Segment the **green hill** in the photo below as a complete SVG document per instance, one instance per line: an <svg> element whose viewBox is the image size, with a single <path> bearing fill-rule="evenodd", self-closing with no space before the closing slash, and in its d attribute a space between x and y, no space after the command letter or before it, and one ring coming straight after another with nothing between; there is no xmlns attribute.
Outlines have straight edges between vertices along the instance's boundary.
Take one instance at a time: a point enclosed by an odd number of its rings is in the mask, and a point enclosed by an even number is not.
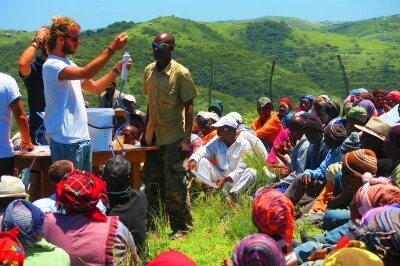
<svg viewBox="0 0 400 266"><path fill-rule="evenodd" d="M314 23L294 18L274 17L266 17L242 21L200 22L174 17L159 17L149 21L140 23L126 22L117 22L102 29L84 31L81 35L81 44L76 54L71 57L78 65L84 65L97 56L118 33L127 30L130 40L125 50L118 53L107 65L102 73L110 70L115 62L120 59L125 51L130 52L134 65L124 90L135 95L142 110L145 110L145 100L141 93L142 76L144 67L152 61L151 43L156 33L162 31L174 32L177 42L174 58L189 68L196 84L201 88L212 87L212 98L219 98L225 102L234 104L230 110L235 110L236 106L235 101L240 102L240 106L253 108L257 98L264 95L269 96L271 67L274 61L275 65L272 80L272 97L275 101L280 95L289 95L295 102L302 94L328 94L342 99L347 90L337 56L340 55L349 81L349 89L363 87L371 90L378 86L390 89L399 86L400 54L399 33L396 29L400 28L400 20L398 16L337 24ZM23 84L18 76L17 67L18 58L29 43L34 33L0 30L0 71L9 73L16 78L23 89ZM97 96L86 95L92 106L97 106ZM206 93L204 102L208 102L208 89L201 89L202 94ZM214 72L214 79L211 85L212 67ZM25 97L25 90L21 90Z"/></svg>

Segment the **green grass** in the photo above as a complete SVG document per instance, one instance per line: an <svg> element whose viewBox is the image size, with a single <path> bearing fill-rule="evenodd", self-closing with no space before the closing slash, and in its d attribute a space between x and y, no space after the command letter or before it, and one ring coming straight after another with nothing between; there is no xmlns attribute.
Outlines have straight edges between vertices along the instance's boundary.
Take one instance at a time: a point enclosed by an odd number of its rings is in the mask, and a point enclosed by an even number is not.
<svg viewBox="0 0 400 266"><path fill-rule="evenodd" d="M251 194L259 187L271 181L271 177L265 175L262 169L265 164L263 159L258 155L247 155L245 158L246 163L251 167L257 170L258 175L258 179L255 186L246 194L241 196L238 203L232 208L227 205L222 194L218 191L214 193L212 198L206 200L203 192L197 193L192 199L192 207L191 211L194 222L194 226L192 230L184 239L178 240L170 240L168 236L171 232L166 217L159 218L155 221L156 229L148 233L148 249L146 254L142 258L143 262L149 261L156 256L160 252L172 249L180 250L192 259L196 261L198 265L220 265L221 260L226 257L230 257L235 244L244 237L258 231L252 222L251 212L252 200ZM299 238L299 229L304 228L309 235L312 236L321 231L310 224L304 224L295 229L295 237Z"/></svg>

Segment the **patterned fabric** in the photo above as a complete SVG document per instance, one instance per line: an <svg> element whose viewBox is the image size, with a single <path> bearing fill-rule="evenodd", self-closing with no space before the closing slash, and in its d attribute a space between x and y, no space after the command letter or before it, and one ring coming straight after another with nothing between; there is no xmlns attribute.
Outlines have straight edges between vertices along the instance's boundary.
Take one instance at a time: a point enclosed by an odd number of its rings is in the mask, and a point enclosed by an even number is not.
<svg viewBox="0 0 400 266"><path fill-rule="evenodd" d="M390 205L392 206L385 205L387 206L372 209L363 216L361 227L357 229L353 227L349 229L354 232L355 238L364 242L365 242L367 249L379 255L380 258L385 258L393 256L398 258L400 255L400 205Z"/></svg>
<svg viewBox="0 0 400 266"><path fill-rule="evenodd" d="M324 133L332 139L336 141L344 141L347 137L346 129L341 125L337 124L333 124L329 123L324 129Z"/></svg>
<svg viewBox="0 0 400 266"><path fill-rule="evenodd" d="M361 178L364 173L367 172L371 173L372 175L376 175L377 169L377 159L375 154L372 150L366 149L359 149L345 154L342 159L343 168L346 171L350 172L353 176Z"/></svg>
<svg viewBox="0 0 400 266"><path fill-rule="evenodd" d="M399 203L400 205L400 188L396 187L391 184L391 179L382 177L378 178L372 178L365 183L357 192L350 206L353 206L351 211L355 213L356 218L359 218L373 208Z"/></svg>
<svg viewBox="0 0 400 266"><path fill-rule="evenodd" d="M315 97L316 96L310 95L305 95L301 97L300 100L301 101L306 101L311 104L313 101Z"/></svg>
<svg viewBox="0 0 400 266"><path fill-rule="evenodd" d="M183 266L194 266L197 264L196 263L181 252L176 250L172 250L168 251L162 252L156 256L153 260L148 263L144 264L147 266L178 266L176 265Z"/></svg>
<svg viewBox="0 0 400 266"><path fill-rule="evenodd" d="M232 259L235 266L248 265L261 265L278 266L282 266L286 265L285 257L274 239L264 234L252 234L242 239L235 247L233 253Z"/></svg>
<svg viewBox="0 0 400 266"><path fill-rule="evenodd" d="M277 190L269 188L267 188L257 193L253 201L252 213L253 221L257 227L260 233L264 233L274 238L278 241L283 239L286 247L290 245L292 241L295 223L294 220L294 207L292 203L284 194Z"/></svg>
<svg viewBox="0 0 400 266"><path fill-rule="evenodd" d="M376 112L376 110L374 104L369 100L365 99L361 99L361 100L355 103L355 106L359 106L364 108L365 109L367 113L367 117L369 118L373 116Z"/></svg>
<svg viewBox="0 0 400 266"><path fill-rule="evenodd" d="M15 261L19 263L16 265L24 265L24 256L25 258L23 246L20 244L17 238L19 232L17 228L13 228L13 229L7 232L1 232L0 235L0 263L2 266L4 262Z"/></svg>
<svg viewBox="0 0 400 266"><path fill-rule="evenodd" d="M350 118L360 122L363 123L365 123L368 117L367 110L362 106L353 106L355 107L350 107L348 111L346 113L346 118Z"/></svg>
<svg viewBox="0 0 400 266"><path fill-rule="evenodd" d="M30 245L40 241L43 235L44 221L44 216L42 211L37 207L31 203L22 199L18 199L11 202L6 208L2 222L2 230L6 231L10 230L15 227L19 229L20 232L18 238L24 246Z"/></svg>
<svg viewBox="0 0 400 266"><path fill-rule="evenodd" d="M289 110L292 110L293 106L292 102L289 97L280 97L278 103L280 104L282 102L286 104Z"/></svg>
<svg viewBox="0 0 400 266"><path fill-rule="evenodd" d="M400 103L400 91L398 91L392 90L394 91L390 91L386 96L385 99L388 100L392 101L394 104L395 106L398 103Z"/></svg>
<svg viewBox="0 0 400 266"><path fill-rule="evenodd" d="M100 200L108 206L108 201L106 189L104 181L95 175L84 172L81 172L74 170L67 179L62 180L57 184L55 189L57 202L62 204L58 207L63 207L68 215L69 214L82 213L96 220L103 221L107 221L106 217L96 206L99 200Z"/></svg>
<svg viewBox="0 0 400 266"><path fill-rule="evenodd" d="M341 148L342 150L342 154L344 154L348 152L356 150L360 148L360 143L359 134L356 132L351 132L351 133L345 140L342 144Z"/></svg>

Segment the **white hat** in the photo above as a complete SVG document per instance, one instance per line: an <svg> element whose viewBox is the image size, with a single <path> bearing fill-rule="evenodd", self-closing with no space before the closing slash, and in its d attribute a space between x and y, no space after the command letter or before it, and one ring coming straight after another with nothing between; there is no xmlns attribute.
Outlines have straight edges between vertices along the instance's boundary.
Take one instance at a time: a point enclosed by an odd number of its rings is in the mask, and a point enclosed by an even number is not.
<svg viewBox="0 0 400 266"><path fill-rule="evenodd" d="M127 94L124 96L124 100L126 100L130 102L134 102L132 103L136 104L136 100L134 96L129 94Z"/></svg>
<svg viewBox="0 0 400 266"><path fill-rule="evenodd" d="M215 128L219 128L224 126L228 126L233 128L237 130L238 124L235 119L230 116L223 116L215 123L211 125L211 126Z"/></svg>
<svg viewBox="0 0 400 266"><path fill-rule="evenodd" d="M233 118L239 123L243 123L243 120L241 115L237 112L231 112L229 113L225 116L229 116Z"/></svg>
<svg viewBox="0 0 400 266"><path fill-rule="evenodd" d="M0 198L13 197L26 197L27 195L25 192L25 187L21 179L17 178L18 177L4 175L2 177L1 175L0 188Z"/></svg>
<svg viewBox="0 0 400 266"><path fill-rule="evenodd" d="M220 119L218 115L219 114L217 114L213 112L209 112L202 111L198 112L197 116L199 116L206 120L210 120L208 119L215 121L213 122L217 122Z"/></svg>

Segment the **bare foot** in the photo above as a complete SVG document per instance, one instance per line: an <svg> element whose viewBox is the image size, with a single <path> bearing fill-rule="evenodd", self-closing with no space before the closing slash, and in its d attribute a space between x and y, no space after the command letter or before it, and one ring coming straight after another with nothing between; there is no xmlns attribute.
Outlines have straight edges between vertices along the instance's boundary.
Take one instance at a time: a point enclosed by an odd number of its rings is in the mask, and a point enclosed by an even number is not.
<svg viewBox="0 0 400 266"><path fill-rule="evenodd" d="M221 266L233 266L233 263L231 259L229 258L224 258L221 262Z"/></svg>

